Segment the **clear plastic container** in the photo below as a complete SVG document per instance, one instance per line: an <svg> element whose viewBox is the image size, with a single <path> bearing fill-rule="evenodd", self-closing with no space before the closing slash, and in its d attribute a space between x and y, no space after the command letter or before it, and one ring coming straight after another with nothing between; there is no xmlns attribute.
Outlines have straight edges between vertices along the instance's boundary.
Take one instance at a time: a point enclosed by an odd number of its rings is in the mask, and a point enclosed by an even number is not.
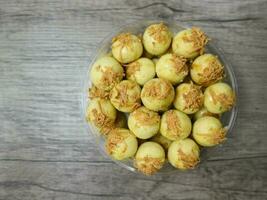
<svg viewBox="0 0 267 200"><path fill-rule="evenodd" d="M86 122L85 117L86 108L90 100L88 98L88 88L91 87L91 83L89 74L92 66L95 61L99 58L107 54L112 50L110 49L112 38L122 32L130 32L137 35L144 32L145 28L151 24L155 23L159 23L159 21L143 21L126 25L119 28L110 33L107 37L103 39L95 53L94 57L90 61L88 72L85 77L83 94L82 101L82 112L85 125L87 129L88 133L92 134L101 153L108 159L112 160L119 165L133 172L137 172L133 165L133 160L132 159L120 161L114 160L106 154L105 147L105 142L104 138L100 135L95 127L91 125ZM222 63L225 69L226 78L225 76L224 82L228 83L232 87L238 97L238 88L237 83L232 66L225 58L223 54L222 50L215 46L213 41L211 40L206 47L206 52L211 53L217 55L219 59ZM237 115L237 108L238 102L236 102L236 105L229 111L223 114L221 119L223 124L228 130L228 134L232 131ZM163 22L168 26L172 32L174 34L186 28L178 25L174 22ZM159 173L166 173L177 172L177 169L174 168L168 163L161 169ZM201 163L205 162L206 159L208 159L208 156L202 154L206 154L206 151L201 151Z"/></svg>

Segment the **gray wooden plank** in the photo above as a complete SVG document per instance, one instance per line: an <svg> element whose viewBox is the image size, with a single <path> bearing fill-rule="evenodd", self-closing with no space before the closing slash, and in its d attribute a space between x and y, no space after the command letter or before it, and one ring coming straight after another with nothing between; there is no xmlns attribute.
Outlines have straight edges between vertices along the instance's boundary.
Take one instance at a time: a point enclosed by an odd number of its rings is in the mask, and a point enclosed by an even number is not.
<svg viewBox="0 0 267 200"><path fill-rule="evenodd" d="M31 192L39 194L47 195L51 192L60 196L56 198L60 199L62 195L74 195L75 199L80 196L91 197L97 197L103 195L104 198L134 197L142 199L176 199L242 199L248 197L259 199L267 195L266 184L263 180L267 178L265 171L267 161L258 157L253 159L246 159L226 161L209 161L198 169L190 172L177 172L177 174L159 174L153 177L145 177L141 175L128 172L119 168L115 164L93 163L65 163L55 162L51 163L15 161L16 165L11 162L2 162L1 169L6 171L0 175L1 180L0 185L16 196L16 191L18 188L25 192L30 191L27 195L31 194Z"/></svg>

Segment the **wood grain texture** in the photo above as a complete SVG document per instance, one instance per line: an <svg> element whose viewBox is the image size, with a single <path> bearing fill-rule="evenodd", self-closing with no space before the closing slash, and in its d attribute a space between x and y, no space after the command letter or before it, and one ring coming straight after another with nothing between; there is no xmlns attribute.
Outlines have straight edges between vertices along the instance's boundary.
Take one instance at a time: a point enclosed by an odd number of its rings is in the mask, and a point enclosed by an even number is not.
<svg viewBox="0 0 267 200"><path fill-rule="evenodd" d="M267 94L267 70L266 66L267 60L267 0L261 0L218 0L156 1L148 0L128 1L116 0L112 1L60 0L49 1L23 0L0 0L0 200L13 200L52 199L56 200L77 199L115 200L150 199L241 199L267 199ZM232 62L239 83L239 114L235 128L222 148L211 149L208 153L208 161L193 171L147 177L129 172L114 164L100 154L93 140L84 128L84 123L80 113L80 102L84 78L90 58L100 41L115 27L135 21L154 18L175 20L182 25L194 25L202 27L224 51L228 59Z"/></svg>

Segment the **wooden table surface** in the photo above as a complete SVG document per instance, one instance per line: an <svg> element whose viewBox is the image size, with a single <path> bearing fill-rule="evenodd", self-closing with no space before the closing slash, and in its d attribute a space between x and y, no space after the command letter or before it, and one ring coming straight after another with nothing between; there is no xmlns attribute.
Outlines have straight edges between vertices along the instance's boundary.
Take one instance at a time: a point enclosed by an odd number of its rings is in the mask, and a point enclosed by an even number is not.
<svg viewBox="0 0 267 200"><path fill-rule="evenodd" d="M102 200L140 200L199 199L203 200L214 199L255 199L262 200L267 199L267 59L267 0L220 0L214 1L208 0L164 1L140 0L136 1L106 0L50 0L0 0L0 200L32 200L37 199L70 200L83 199ZM100 154L94 140L86 131L80 111L83 78L87 70L89 60L100 41L113 29L129 22L140 21L145 19L166 19L173 20L182 25L188 24L202 27L224 50L227 58L232 62L239 86L239 114L235 128L222 148L209 149L208 160L197 169L189 172L178 172L174 174L157 175L148 177L130 172L118 166Z"/></svg>

